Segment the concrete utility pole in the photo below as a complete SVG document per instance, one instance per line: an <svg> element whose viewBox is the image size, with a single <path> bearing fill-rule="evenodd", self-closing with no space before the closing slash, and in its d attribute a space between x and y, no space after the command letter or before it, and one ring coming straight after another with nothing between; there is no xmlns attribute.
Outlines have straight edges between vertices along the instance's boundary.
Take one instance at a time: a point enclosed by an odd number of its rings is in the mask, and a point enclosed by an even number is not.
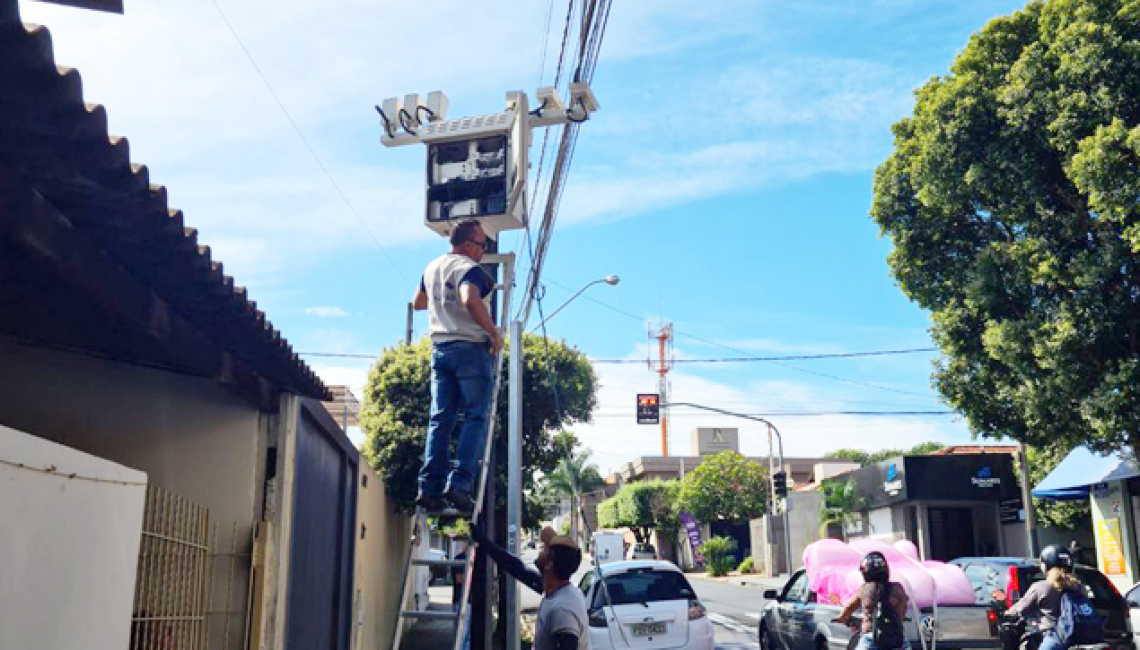
<svg viewBox="0 0 1140 650"><path fill-rule="evenodd" d="M1027 546L1030 557L1037 557L1040 550L1038 541L1035 508L1031 491L1027 453L1027 447L1025 443L1019 442L1018 458L1020 469L1020 477L1022 501L1025 514L1026 536Z"/></svg>
<svg viewBox="0 0 1140 650"><path fill-rule="evenodd" d="M507 548L510 553L518 555L520 548L522 501L521 460L522 456L522 435L521 431L523 396L523 345L522 336L523 324L517 320L510 322L509 341L508 455L507 526ZM506 580L506 597L507 611L505 612L506 648L518 648L520 643L520 610L518 594L518 583L514 580Z"/></svg>

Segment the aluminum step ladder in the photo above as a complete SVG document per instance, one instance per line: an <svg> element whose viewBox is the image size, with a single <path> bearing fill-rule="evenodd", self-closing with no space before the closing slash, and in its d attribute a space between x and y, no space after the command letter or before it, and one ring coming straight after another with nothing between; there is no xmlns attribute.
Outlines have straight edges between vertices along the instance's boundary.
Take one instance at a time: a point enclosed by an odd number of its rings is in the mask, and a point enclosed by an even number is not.
<svg viewBox="0 0 1140 650"><path fill-rule="evenodd" d="M399 603L399 618L396 622L391 649L400 650L405 625L416 620L445 620L453 622L454 638L451 650L463 650L465 638L469 629L471 587L475 562L478 552L477 545L469 543L464 560L439 560L415 556L416 547L420 542L417 537L428 516L462 518L465 514L451 508L438 512L429 513L417 506L415 513L403 574ZM463 582L462 595L458 611L404 610L410 588L414 589L416 567L432 567L463 568ZM482 460L479 461L479 475L472 495L476 499L469 519L472 523L481 517L485 497L497 418L497 406L502 374L503 351L499 352L494 361L494 381ZM501 315L509 315L514 283L514 254L485 254L480 264L498 264L503 271ZM499 328L505 340L506 332L502 324L510 319L500 316Z"/></svg>

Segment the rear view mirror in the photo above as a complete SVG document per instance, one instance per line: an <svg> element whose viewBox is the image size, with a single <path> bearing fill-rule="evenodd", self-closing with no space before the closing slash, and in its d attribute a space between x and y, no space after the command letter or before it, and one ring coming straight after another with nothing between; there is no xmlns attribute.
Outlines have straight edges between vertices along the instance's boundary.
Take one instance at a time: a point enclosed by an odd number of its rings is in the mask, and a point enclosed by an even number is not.
<svg viewBox="0 0 1140 650"><path fill-rule="evenodd" d="M773 589L768 589L763 592L763 598L767 600L779 600L779 594L777 590Z"/></svg>

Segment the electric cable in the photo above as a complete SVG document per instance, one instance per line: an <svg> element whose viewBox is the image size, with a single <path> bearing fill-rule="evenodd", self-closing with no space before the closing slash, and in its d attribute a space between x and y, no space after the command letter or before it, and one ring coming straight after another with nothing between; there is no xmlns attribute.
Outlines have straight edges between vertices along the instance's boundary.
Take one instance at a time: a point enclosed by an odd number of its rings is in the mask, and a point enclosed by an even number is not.
<svg viewBox="0 0 1140 650"><path fill-rule="evenodd" d="M418 133L407 123L416 121L407 110L402 107L398 113L398 117L402 128L411 135L415 136Z"/></svg>
<svg viewBox="0 0 1140 650"><path fill-rule="evenodd" d="M403 279L408 285L413 282L396 263L348 198L340 186L325 165L296 122L248 49L216 0L211 0L211 2L271 95L318 166L341 199L369 236L382 255Z"/></svg>
<svg viewBox="0 0 1140 650"><path fill-rule="evenodd" d="M379 105L375 105L374 108L378 112L382 119L385 131L389 138L394 138L396 137L392 129L390 121L383 110Z"/></svg>

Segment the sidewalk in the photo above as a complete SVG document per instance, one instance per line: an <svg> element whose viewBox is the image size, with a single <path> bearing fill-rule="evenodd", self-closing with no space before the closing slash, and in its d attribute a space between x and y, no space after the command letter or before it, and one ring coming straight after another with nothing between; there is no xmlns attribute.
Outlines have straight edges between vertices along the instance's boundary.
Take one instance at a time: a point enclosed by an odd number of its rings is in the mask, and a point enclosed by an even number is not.
<svg viewBox="0 0 1140 650"><path fill-rule="evenodd" d="M781 589L788 580L788 574L775 577L767 577L756 574L740 574L736 572L730 572L728 576L714 577L704 572L693 571L685 573L686 578L733 585L752 587L762 589Z"/></svg>

